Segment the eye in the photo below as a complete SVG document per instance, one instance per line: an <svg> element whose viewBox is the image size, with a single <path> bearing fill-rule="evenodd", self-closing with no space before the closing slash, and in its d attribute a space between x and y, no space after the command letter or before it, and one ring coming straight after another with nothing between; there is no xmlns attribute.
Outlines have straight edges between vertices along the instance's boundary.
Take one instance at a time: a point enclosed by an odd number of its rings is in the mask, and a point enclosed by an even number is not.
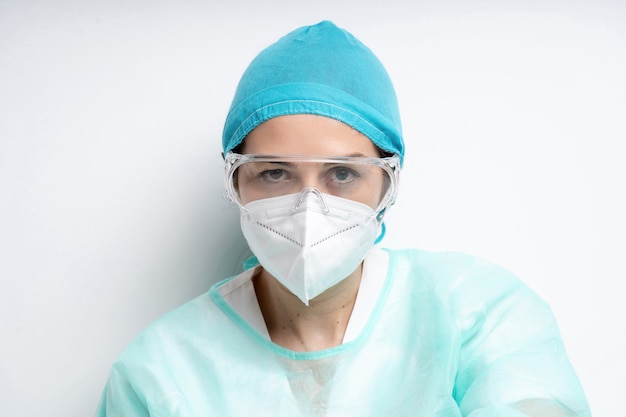
<svg viewBox="0 0 626 417"><path fill-rule="evenodd" d="M269 182L277 182L282 180L286 180L288 177L287 172L283 169L268 169L270 170L266 170L259 173L259 177Z"/></svg>
<svg viewBox="0 0 626 417"><path fill-rule="evenodd" d="M331 175L331 180L338 183L348 183L353 181L359 177L359 174L354 170L343 166L339 166L332 169L330 173Z"/></svg>

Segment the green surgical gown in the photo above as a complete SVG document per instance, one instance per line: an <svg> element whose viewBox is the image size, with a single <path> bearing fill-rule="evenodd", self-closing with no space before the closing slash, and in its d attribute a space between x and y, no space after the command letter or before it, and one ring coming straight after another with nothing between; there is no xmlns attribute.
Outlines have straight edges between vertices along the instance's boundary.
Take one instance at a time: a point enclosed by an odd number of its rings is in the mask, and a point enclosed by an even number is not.
<svg viewBox="0 0 626 417"><path fill-rule="evenodd" d="M97 412L98 417L132 417L267 416L386 417L390 416L447 417L591 416L582 389L567 357L553 315L544 301L510 273L492 264L466 255L409 250L388 250L389 260L385 281L375 307L365 326L356 338L335 348L311 352L296 352L280 347L259 334L219 295L219 282L208 292L165 315L136 338L122 353L113 366Z"/></svg>

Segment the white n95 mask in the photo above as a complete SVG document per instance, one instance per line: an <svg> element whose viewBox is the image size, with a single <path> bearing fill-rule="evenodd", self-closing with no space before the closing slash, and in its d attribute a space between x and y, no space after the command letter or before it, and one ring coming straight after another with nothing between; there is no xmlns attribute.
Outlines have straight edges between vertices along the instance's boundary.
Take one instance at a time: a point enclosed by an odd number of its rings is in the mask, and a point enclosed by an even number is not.
<svg viewBox="0 0 626 417"><path fill-rule="evenodd" d="M241 225L243 234L251 250L258 259L261 266L304 303L308 305L310 300L338 283L355 271L373 245L379 232L379 223L375 211L365 204L323 193L314 188L307 188L299 193L252 201L244 206L241 211Z"/></svg>

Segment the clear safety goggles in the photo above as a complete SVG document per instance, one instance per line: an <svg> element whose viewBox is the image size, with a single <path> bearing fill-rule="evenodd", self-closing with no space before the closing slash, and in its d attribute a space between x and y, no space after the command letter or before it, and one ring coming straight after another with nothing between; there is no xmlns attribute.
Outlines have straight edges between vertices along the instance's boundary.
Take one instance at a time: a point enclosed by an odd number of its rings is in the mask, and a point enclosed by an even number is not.
<svg viewBox="0 0 626 417"><path fill-rule="evenodd" d="M378 213L394 203L399 179L400 161L397 155L381 158L342 156L318 156L239 154L230 152L225 155L225 183L229 198L243 208L248 203L257 200L299 193L303 190L313 188L323 193L367 204Z"/></svg>

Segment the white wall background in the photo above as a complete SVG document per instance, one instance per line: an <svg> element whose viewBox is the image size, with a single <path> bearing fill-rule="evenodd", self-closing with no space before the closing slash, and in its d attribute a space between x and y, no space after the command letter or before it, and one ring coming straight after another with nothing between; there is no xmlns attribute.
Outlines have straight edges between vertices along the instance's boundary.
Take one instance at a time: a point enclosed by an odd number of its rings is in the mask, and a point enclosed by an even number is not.
<svg viewBox="0 0 626 417"><path fill-rule="evenodd" d="M222 124L238 78L255 53L295 27L329 18L354 33L375 51L393 76L399 95L408 149L400 199L388 216L386 245L459 250L490 259L516 272L553 306L574 364L597 417L623 415L621 395L626 389L626 308L623 300L626 221L626 3L619 1L401 1L354 1L350 7L331 0L302 3L274 0L229 2L182 0L46 1L0 0L0 416L92 416L112 361L131 338L161 314L208 289L212 283L235 272L246 252L235 212L222 196L220 142Z"/></svg>

